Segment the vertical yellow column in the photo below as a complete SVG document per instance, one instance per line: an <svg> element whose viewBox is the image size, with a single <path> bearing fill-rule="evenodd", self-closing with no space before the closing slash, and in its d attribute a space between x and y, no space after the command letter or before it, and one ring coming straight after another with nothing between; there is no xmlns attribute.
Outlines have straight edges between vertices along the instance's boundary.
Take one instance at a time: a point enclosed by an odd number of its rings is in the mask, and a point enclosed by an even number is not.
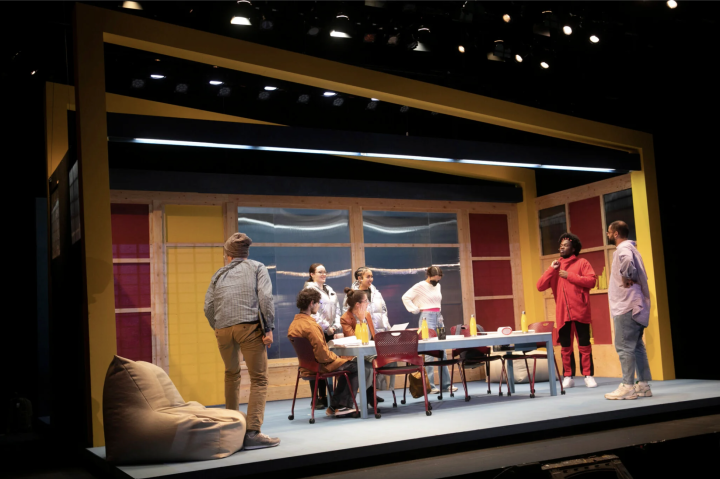
<svg viewBox="0 0 720 479"><path fill-rule="evenodd" d="M517 204L521 254L522 264L523 290L525 298L525 306L529 323L545 320L545 312L543 295L536 290L536 283L542 272L539 248L539 225L535 208L536 188L534 177L534 172L530 172L533 178L527 178L521 184L523 188L523 202Z"/></svg>
<svg viewBox="0 0 720 479"><path fill-rule="evenodd" d="M642 256L648 277L648 283L651 299L651 307L649 324L645 334L645 338L649 363L653 378L657 380L668 380L675 379L674 358L673 354L664 259L656 174L652 137L648 134L641 151L642 171L631 173L632 191L638 250Z"/></svg>
<svg viewBox="0 0 720 479"><path fill-rule="evenodd" d="M104 445L104 436L102 414L102 396L105 374L116 350L115 316L109 176L106 115L103 40L103 32L97 23L88 18L86 9L76 7L73 27L74 37L75 93L77 128L77 151L79 159L79 167L83 262L89 349L89 366L92 424L92 442L94 446Z"/></svg>

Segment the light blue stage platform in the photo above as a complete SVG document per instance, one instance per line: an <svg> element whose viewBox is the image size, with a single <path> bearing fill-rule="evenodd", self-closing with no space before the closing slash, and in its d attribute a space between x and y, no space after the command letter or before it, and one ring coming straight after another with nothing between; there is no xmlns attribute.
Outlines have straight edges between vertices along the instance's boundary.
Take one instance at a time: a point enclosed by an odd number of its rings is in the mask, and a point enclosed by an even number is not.
<svg viewBox="0 0 720 479"><path fill-rule="evenodd" d="M113 467L115 477L148 478L173 476L187 478L197 477L224 478L360 458L469 441L618 420L720 405L720 381L680 380L651 382L654 397L627 401L609 401L604 398L605 393L613 391L619 385L620 379L597 378L599 388L591 389L585 388L581 377L576 379L582 386L569 389L565 395L549 396L549 382L537 383L535 399L529 398L529 384L518 384L512 397L497 396L498 384L492 384L493 395L487 395L484 381L468 383L471 401L465 402L461 384L453 399L446 393L440 402L435 395L430 396L433 407L433 416L426 417L422 398L414 399L408 394L408 403L392 408L391 392L384 391L379 394L384 398L381 419L327 418L322 411L316 411L316 424L309 424L310 412L309 399L299 400L295 410L295 421L288 421L292 401L275 401L267 404L263 433L282 438L281 446L275 448L240 452L222 460L184 463ZM101 447L88 449L99 463L104 463L105 450Z"/></svg>

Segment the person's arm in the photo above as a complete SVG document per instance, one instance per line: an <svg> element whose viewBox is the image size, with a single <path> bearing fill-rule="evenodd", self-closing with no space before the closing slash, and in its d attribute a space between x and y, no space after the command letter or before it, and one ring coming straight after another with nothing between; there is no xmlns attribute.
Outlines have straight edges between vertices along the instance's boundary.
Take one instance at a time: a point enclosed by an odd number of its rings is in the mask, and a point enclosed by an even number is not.
<svg viewBox="0 0 720 479"><path fill-rule="evenodd" d="M389 320L387 314L387 307L385 302L384 299L379 291L380 290L376 290L376 294L378 295L379 301L381 303L382 317L381 315L383 327L386 331L390 330L391 326L390 327Z"/></svg>
<svg viewBox="0 0 720 479"><path fill-rule="evenodd" d="M536 286L538 291L543 292L551 287L552 280L554 276L558 274L558 268L554 266L556 262L555 261L542 275L538 281Z"/></svg>
<svg viewBox="0 0 720 479"><path fill-rule="evenodd" d="M567 274L567 280L571 283L582 288L589 289L593 288L596 285L597 279L591 264L586 260L582 260L582 264L580 266L580 274L568 271Z"/></svg>
<svg viewBox="0 0 720 479"><path fill-rule="evenodd" d="M204 305L204 312L205 316L209 322L211 328L215 329L214 304L214 292L215 286L213 277L206 293Z"/></svg>
<svg viewBox="0 0 720 479"><path fill-rule="evenodd" d="M619 251L619 272L625 287L629 287L638 281L638 271L634 263L634 259L632 253L625 251Z"/></svg>
<svg viewBox="0 0 720 479"><path fill-rule="evenodd" d="M272 285L269 274L266 267L260 263L257 273L257 289L259 308L265 320L265 328L270 331L274 330L274 314L275 314L273 297L272 292Z"/></svg>
<svg viewBox="0 0 720 479"><path fill-rule="evenodd" d="M417 294L416 285L415 285L407 291L402 297L402 301L408 311L413 314L417 314L421 311L413 302Z"/></svg>
<svg viewBox="0 0 720 479"><path fill-rule="evenodd" d="M341 323L343 335L346 337L355 336L355 333L351 320L349 319L345 316L341 317Z"/></svg>
<svg viewBox="0 0 720 479"><path fill-rule="evenodd" d="M337 359L337 355L331 351L329 349L321 331L316 328L312 327L312 329L306 336L312 346L315 358L318 363L324 364L329 363Z"/></svg>

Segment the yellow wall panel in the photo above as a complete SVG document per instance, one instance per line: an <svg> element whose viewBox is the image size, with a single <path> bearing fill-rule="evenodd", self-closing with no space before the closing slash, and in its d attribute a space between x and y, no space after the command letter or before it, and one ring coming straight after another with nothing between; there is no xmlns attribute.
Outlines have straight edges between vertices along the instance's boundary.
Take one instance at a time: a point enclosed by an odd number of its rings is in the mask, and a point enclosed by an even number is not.
<svg viewBox="0 0 720 479"><path fill-rule="evenodd" d="M170 243L223 243L226 239L224 235L224 220L221 206L177 205L165 205L166 229L166 241ZM194 264L194 256L180 252L176 265L179 268ZM196 266L208 268L206 262ZM211 255L210 251L198 253L204 255Z"/></svg>
<svg viewBox="0 0 720 479"><path fill-rule="evenodd" d="M167 247L167 291L168 313L169 374L181 394L186 401L194 400L206 405L224 404L224 365L218 350L214 333L203 313L204 297L213 273L223 265L222 247ZM168 240L172 242L190 242L186 240ZM192 242L202 242L196 239Z"/></svg>

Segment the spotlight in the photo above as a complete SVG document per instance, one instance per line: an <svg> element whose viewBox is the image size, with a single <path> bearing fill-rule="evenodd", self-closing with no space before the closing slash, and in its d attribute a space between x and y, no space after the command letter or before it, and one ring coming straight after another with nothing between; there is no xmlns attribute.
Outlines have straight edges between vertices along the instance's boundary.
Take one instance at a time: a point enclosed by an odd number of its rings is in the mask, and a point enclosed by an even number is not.
<svg viewBox="0 0 720 479"><path fill-rule="evenodd" d="M166 78L165 75L159 74L152 74L149 76L153 79L162 79Z"/></svg>
<svg viewBox="0 0 720 479"><path fill-rule="evenodd" d="M522 63L523 61L523 57L521 55L517 54L515 56L515 61L518 63Z"/></svg>
<svg viewBox="0 0 720 479"><path fill-rule="evenodd" d="M572 29L570 26L566 25L564 26L563 27L563 32L567 35L571 35L572 33Z"/></svg>
<svg viewBox="0 0 720 479"><path fill-rule="evenodd" d="M31 73L31 75L35 75L37 71L35 70L34 69Z"/></svg>
<svg viewBox="0 0 720 479"><path fill-rule="evenodd" d="M271 20L263 19L260 26L262 30L272 30L274 25L274 24Z"/></svg>
<svg viewBox="0 0 720 479"><path fill-rule="evenodd" d="M510 23L511 19L510 15L508 14L504 14L502 18L505 23Z"/></svg>
<svg viewBox="0 0 720 479"><path fill-rule="evenodd" d="M464 46L460 45L458 47L458 51L461 53L465 53L465 50Z"/></svg>
<svg viewBox="0 0 720 479"><path fill-rule="evenodd" d="M222 85L223 83L223 81L217 80L211 80L210 79L209 84L214 85Z"/></svg>
<svg viewBox="0 0 720 479"><path fill-rule="evenodd" d="M260 100L266 100L270 97L270 93L265 91L263 91L259 93L258 98Z"/></svg>
<svg viewBox="0 0 720 479"><path fill-rule="evenodd" d="M387 44L390 45L397 45L398 41L398 37L396 34L389 37L388 40Z"/></svg>
<svg viewBox="0 0 720 479"><path fill-rule="evenodd" d="M319 34L320 29L317 27L312 26L308 31L307 34L311 36L315 36Z"/></svg>
<svg viewBox="0 0 720 479"><path fill-rule="evenodd" d="M346 33L339 31L333 30L330 32L330 36L338 38L351 38L351 36Z"/></svg>
<svg viewBox="0 0 720 479"><path fill-rule="evenodd" d="M327 97L331 97L336 95L336 93L335 92L327 91L323 93L323 96Z"/></svg>
<svg viewBox="0 0 720 479"><path fill-rule="evenodd" d="M343 105L344 101L344 99L342 98L335 98L333 102L333 106L339 107Z"/></svg>
<svg viewBox="0 0 720 479"><path fill-rule="evenodd" d="M131 84L133 88L139 89L144 87L145 83L144 80L140 79L134 79Z"/></svg>
<svg viewBox="0 0 720 479"><path fill-rule="evenodd" d="M402 113L405 113L409 111L409 107L407 106L401 106L400 110L398 110Z"/></svg>
<svg viewBox="0 0 720 479"><path fill-rule="evenodd" d="M225 86L225 87L220 88L218 92L218 96L222 97L226 97L230 95L231 91L231 88Z"/></svg>
<svg viewBox="0 0 720 479"><path fill-rule="evenodd" d="M187 93L187 92L189 88L187 84L183 83L180 83L176 85L175 92L178 93Z"/></svg>
<svg viewBox="0 0 720 479"><path fill-rule="evenodd" d="M666 2L667 6L671 9L675 9L678 5L676 1L674 0L669 0ZM126 3L128 3L127 1Z"/></svg>
<svg viewBox="0 0 720 479"><path fill-rule="evenodd" d="M235 14L231 20L231 24L244 26L248 26L253 25L250 18L253 13L252 6L251 2L247 0L241 0L237 2L238 6Z"/></svg>
<svg viewBox="0 0 720 479"><path fill-rule="evenodd" d="M493 54L498 60L503 61L508 60L512 58L512 52L510 46L506 44L503 40L496 40L494 43L494 50Z"/></svg>
<svg viewBox="0 0 720 479"><path fill-rule="evenodd" d="M349 17L341 13L339 13L336 17L331 23L329 28L331 29L330 36L337 38L351 38L352 25L350 24Z"/></svg>
<svg viewBox="0 0 720 479"><path fill-rule="evenodd" d="M589 38L590 42L596 44L600 41L599 37L598 37L595 35L591 35Z"/></svg>
<svg viewBox="0 0 720 479"><path fill-rule="evenodd" d="M301 94L298 99L298 103L304 104L308 104L309 102L310 96L306 94Z"/></svg>
<svg viewBox="0 0 720 479"><path fill-rule="evenodd" d="M379 99L375 98L371 98L371 101L375 102L379 102Z"/></svg>
<svg viewBox="0 0 720 479"><path fill-rule="evenodd" d="M124 1L122 5L122 8L128 9L143 10L143 9L139 2L129 1Z"/></svg>
<svg viewBox="0 0 720 479"><path fill-rule="evenodd" d="M363 41L367 43L371 43L375 42L376 36L376 34L372 33L368 33L364 35Z"/></svg>
<svg viewBox="0 0 720 479"><path fill-rule="evenodd" d="M548 63L543 61L543 62L540 63L540 65L543 69L547 69L551 66Z"/></svg>
<svg viewBox="0 0 720 479"><path fill-rule="evenodd" d="M264 90L269 91L273 91L277 90L277 87L271 86L266 86L265 85Z"/></svg>
<svg viewBox="0 0 720 479"><path fill-rule="evenodd" d="M373 101L369 102L366 108L368 110L374 110L377 108L378 102L376 101Z"/></svg>

